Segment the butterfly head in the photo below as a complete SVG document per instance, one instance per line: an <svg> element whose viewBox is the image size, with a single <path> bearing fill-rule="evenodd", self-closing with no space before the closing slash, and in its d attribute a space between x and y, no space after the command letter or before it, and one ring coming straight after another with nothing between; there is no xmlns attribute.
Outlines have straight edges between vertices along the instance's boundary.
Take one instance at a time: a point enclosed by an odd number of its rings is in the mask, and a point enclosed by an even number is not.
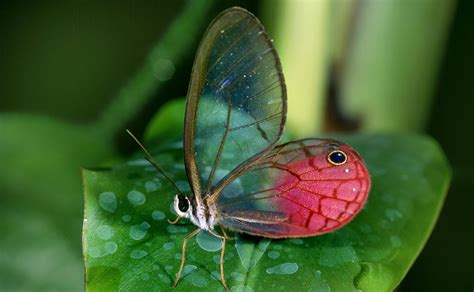
<svg viewBox="0 0 474 292"><path fill-rule="evenodd" d="M174 209L178 216L185 218L189 218L192 215L193 209L192 205L190 201L186 196L179 194L175 196L174 203Z"/></svg>

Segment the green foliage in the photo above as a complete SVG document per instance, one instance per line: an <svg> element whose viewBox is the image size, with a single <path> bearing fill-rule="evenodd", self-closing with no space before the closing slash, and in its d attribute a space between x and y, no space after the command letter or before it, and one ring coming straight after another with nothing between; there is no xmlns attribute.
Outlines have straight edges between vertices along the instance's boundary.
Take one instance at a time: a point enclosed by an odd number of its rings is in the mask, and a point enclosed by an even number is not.
<svg viewBox="0 0 474 292"><path fill-rule="evenodd" d="M23 115L3 114L0 118L0 131L2 138L0 145L0 158L4 169L0 178L0 185L2 189L2 204L0 204L0 212L5 219L0 220L0 227L4 233L0 242L2 254L0 269L2 288L18 288L17 284L26 289L55 287L60 288L81 287L80 237L78 233L81 227L82 204L83 200L80 193L81 183L78 178L80 164L98 165L100 161L115 153L104 142L85 128L58 122L48 118ZM69 269L62 269L65 265ZM53 273L56 277L49 277Z"/></svg>
<svg viewBox="0 0 474 292"><path fill-rule="evenodd" d="M164 58L175 64L179 63L184 52L191 50L190 42L198 38L198 30L204 26L206 13L212 5L212 1L194 2L187 4L152 52L144 67L125 87L99 120L89 125L76 125L46 117L23 114L0 113L0 160L3 166L0 178L0 214L2 214L0 225L3 234L0 240L0 290L81 290L83 286L83 266L81 252L81 228L83 213L83 198L81 190L80 168L86 166L97 166L116 157L116 149L113 138L117 131L152 97L152 93L164 83L157 81L157 75L164 74L163 67L156 68ZM189 37L183 38L183 31L187 32Z"/></svg>
<svg viewBox="0 0 474 292"><path fill-rule="evenodd" d="M230 287L249 287L257 291L273 288L291 289L296 287L300 290L318 289L322 291L348 291L358 289L365 291L388 291L396 288L422 248L435 222L445 196L450 178L450 171L446 160L436 143L429 138L418 136L361 135L342 135L337 137L357 148L365 159L372 175L373 186L368 202L361 213L347 226L330 234L302 239L274 240L238 236L235 242L229 242L226 251L226 278ZM87 287L92 291L110 289L127 289L148 290L159 287L163 290L168 290L180 265L182 238L197 227L184 221L179 225L171 225L166 222L166 218L174 219L171 205L175 191L144 159L133 158L109 169L83 171L86 201L84 232L84 251ZM220 241L203 232L189 242L184 275L178 286L185 289L222 289L219 278L219 267ZM181 141L163 142L167 137L161 137L162 145L150 145L156 159L177 181L179 186L189 193L184 168ZM164 117L169 116L165 110L162 116L157 117L165 128L170 126Z"/></svg>
<svg viewBox="0 0 474 292"><path fill-rule="evenodd" d="M118 159L113 138L162 85L173 69L170 64L178 64L204 24L205 14L213 2L193 2L188 3L141 68L96 122L81 126L40 116L9 114L0 114L0 159L4 168L0 177L1 202L0 206L2 237L0 241L0 289L15 290L80 290L83 284L83 270L80 252L80 233L83 210L79 172L81 166L99 166L112 159ZM357 148L366 159L373 176L373 189L365 209L349 226L330 234L306 239L274 240L239 237L227 246L226 267L228 283L233 287L245 286L260 290L276 287L290 288L299 287L318 291L362 289L366 291L392 290L399 283L423 246L433 226L444 198L450 175L445 158L432 140L418 136L340 136ZM168 290L178 268L180 248L184 235L194 227L190 225L169 226L164 217L173 217L170 205L174 191L142 158L123 162L111 169L88 169L83 172L86 204L84 227L84 256L86 267L87 288L91 290ZM180 140L164 141L181 135L183 103L177 102L169 105L167 112L157 116L147 130L145 138L151 145L156 158L178 181L179 186L189 191L184 172ZM196 287L221 289L217 260L221 242L202 232L196 240L190 242L187 261L180 288L196 289ZM405 109L406 102L395 101ZM314 120L322 118L310 116Z"/></svg>

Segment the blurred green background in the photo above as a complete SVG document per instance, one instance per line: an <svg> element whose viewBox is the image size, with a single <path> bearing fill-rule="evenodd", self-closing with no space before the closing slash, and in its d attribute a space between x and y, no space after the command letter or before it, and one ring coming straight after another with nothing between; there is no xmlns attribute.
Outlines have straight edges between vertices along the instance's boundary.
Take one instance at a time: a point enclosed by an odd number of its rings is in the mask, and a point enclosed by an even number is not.
<svg viewBox="0 0 474 292"><path fill-rule="evenodd" d="M195 50L205 28L218 12L233 5L245 7L260 18L273 38L281 56L289 94L290 109L288 127L296 136L305 136L325 130L348 131L423 132L433 136L442 146L453 168L453 181L439 220L427 245L400 286L400 291L466 291L474 288L472 214L474 181L472 146L474 131L470 128L474 103L471 71L474 66L474 5L470 0L450 1L433 0L395 1L222 1L194 5L200 9L192 10L188 1L156 1L112 2L82 1L0 2L0 157L4 158L0 181L0 290L36 289L82 290L83 271L81 253L82 192L78 165L89 166L99 165L118 154L128 154L135 146L121 131L128 126L140 134L152 115L169 99L185 96ZM155 81L133 83L145 91L142 101L116 105L117 96L127 95L127 82L140 71L152 48L166 39L166 44L156 51L170 57L158 59ZM190 10L188 24L192 29L169 31L186 9ZM109 121L108 112L129 106L133 110L115 124ZM47 143L60 147L69 143L89 145L61 152ZM63 169L70 171L67 177L54 177L50 169ZM81 136L73 141L67 134L80 126ZM49 124L63 123L65 127L41 126L39 121ZM101 131L109 133L102 136L113 148L99 141Z"/></svg>

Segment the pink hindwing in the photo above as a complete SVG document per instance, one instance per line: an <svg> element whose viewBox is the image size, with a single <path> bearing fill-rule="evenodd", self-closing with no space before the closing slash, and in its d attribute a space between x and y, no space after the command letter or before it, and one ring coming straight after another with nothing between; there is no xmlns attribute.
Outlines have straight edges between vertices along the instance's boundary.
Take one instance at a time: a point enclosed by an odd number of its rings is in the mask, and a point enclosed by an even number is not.
<svg viewBox="0 0 474 292"><path fill-rule="evenodd" d="M243 174L232 184L225 188L220 197L218 204L221 215L221 223L230 229L256 235L274 238L295 237L303 237L326 233L339 228L351 221L364 205L370 189L370 178L366 167L361 157L349 146L333 140L317 139L306 139L291 142L278 146L264 157L253 167ZM330 155L336 153L340 158L337 164L331 160Z"/></svg>

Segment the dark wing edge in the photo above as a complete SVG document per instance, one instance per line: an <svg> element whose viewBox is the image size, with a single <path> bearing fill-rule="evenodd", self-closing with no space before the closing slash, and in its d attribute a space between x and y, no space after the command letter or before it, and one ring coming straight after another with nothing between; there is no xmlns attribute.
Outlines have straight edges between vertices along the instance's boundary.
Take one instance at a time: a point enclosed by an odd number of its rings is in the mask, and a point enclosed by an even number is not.
<svg viewBox="0 0 474 292"><path fill-rule="evenodd" d="M203 187L200 181L195 154L195 144L196 122L197 110L202 89L206 81L206 74L202 74L208 70L208 57L218 32L225 28L229 23L228 16L232 14L241 14L239 17L243 18L248 17L258 25L262 30L261 36L266 40L275 61L275 66L281 86L282 114L279 131L275 139L263 150L244 161L235 168L221 180L211 189L211 193L214 197L233 180L257 161L261 157L275 146L280 139L283 133L286 121L287 103L287 92L280 60L273 46L272 41L268 36L259 20L251 13L244 9L238 7L234 7L221 12L211 23L206 31L197 51L191 75L187 96L185 114L184 137L183 141L186 172L193 194L200 201L203 191ZM222 145L226 142L222 140Z"/></svg>

